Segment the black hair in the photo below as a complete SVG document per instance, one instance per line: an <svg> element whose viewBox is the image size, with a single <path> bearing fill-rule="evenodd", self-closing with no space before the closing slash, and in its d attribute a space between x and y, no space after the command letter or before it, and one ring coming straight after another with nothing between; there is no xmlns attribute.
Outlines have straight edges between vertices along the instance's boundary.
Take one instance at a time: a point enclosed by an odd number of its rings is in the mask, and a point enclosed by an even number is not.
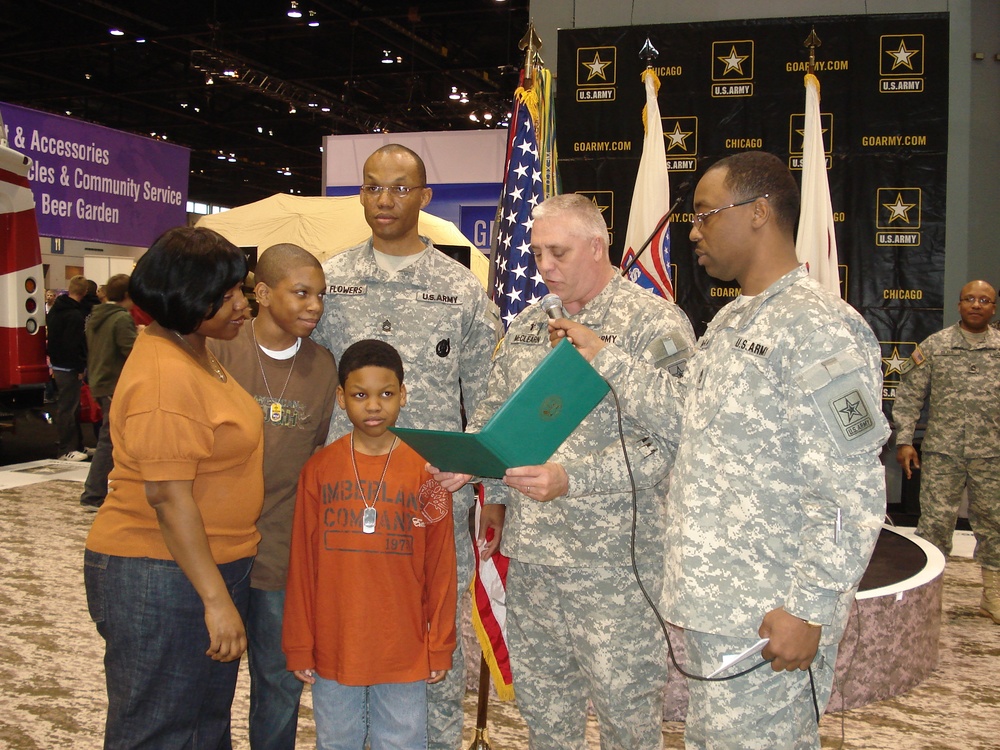
<svg viewBox="0 0 1000 750"><path fill-rule="evenodd" d="M129 294L135 303L161 325L182 334L192 333L205 320L215 315L222 306L225 294L245 278L248 270L246 257L239 249L215 231L203 228L177 227L162 234L137 262L129 284Z"/></svg>
<svg viewBox="0 0 1000 750"><path fill-rule="evenodd" d="M402 385L404 374L402 359L396 349L384 341L373 339L364 339L351 344L342 354L338 363L338 373L340 385L344 387L348 376L354 371L370 366L386 368L393 371Z"/></svg>
<svg viewBox="0 0 1000 750"><path fill-rule="evenodd" d="M731 191L735 201L749 200L767 194L769 203L774 211L778 224L788 232L795 233L800 211L800 190L786 164L775 155L762 151L749 151L732 155L712 165L708 171L721 168L728 170L723 184Z"/></svg>

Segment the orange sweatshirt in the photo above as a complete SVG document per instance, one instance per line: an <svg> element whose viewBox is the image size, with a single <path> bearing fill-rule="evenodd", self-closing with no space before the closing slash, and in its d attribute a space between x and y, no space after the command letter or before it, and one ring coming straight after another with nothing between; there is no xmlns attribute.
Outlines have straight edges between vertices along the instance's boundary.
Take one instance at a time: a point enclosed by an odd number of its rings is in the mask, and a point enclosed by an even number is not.
<svg viewBox="0 0 1000 750"><path fill-rule="evenodd" d="M391 452L382 490L374 498L387 457L354 453L361 490L355 480L349 434L318 452L306 464L300 476L293 527L283 627L283 646L289 670L314 669L321 677L354 686L426 680L432 670L450 669L456 641L455 617L457 583L451 496L423 469L425 461L401 442ZM378 515L374 534L362 532L362 517L366 506L361 492Z"/></svg>

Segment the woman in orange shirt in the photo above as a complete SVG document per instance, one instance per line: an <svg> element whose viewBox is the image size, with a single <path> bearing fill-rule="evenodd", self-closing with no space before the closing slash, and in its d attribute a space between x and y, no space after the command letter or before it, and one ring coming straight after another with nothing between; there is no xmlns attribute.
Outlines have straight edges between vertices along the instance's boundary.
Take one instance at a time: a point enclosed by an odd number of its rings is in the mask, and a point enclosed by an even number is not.
<svg viewBox="0 0 1000 750"><path fill-rule="evenodd" d="M255 525L263 499L262 456L262 416L259 406L226 372L206 347L207 338L234 339L242 325L247 304L240 287L248 269L242 252L214 231L182 227L168 231L138 260L128 293L155 321L138 337L118 383L110 412L114 466L109 479L109 492L86 541L85 577L90 613L106 643L105 667L109 701L104 748L229 748L230 714L240 657L247 647L244 623L249 587L249 572L259 537Z"/></svg>

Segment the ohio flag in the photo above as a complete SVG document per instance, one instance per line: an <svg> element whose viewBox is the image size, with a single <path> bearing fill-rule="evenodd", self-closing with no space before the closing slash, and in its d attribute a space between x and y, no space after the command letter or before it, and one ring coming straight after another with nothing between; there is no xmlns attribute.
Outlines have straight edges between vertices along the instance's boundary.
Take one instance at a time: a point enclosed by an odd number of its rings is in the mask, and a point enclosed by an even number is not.
<svg viewBox="0 0 1000 750"><path fill-rule="evenodd" d="M800 217L796 245L798 262L807 264L809 274L831 293L841 297L838 264L838 256L822 128L820 110L820 86L815 74L805 74L805 113Z"/></svg>
<svg viewBox="0 0 1000 750"><path fill-rule="evenodd" d="M670 254L669 221L665 222L653 238L648 247L639 254L645 242L669 210L671 203L665 148L657 96L660 83L657 76L650 68L642 73L646 91L645 124L645 137L628 219L621 269L628 268L632 263L628 276L634 282L669 300L674 300L674 291L670 275Z"/></svg>

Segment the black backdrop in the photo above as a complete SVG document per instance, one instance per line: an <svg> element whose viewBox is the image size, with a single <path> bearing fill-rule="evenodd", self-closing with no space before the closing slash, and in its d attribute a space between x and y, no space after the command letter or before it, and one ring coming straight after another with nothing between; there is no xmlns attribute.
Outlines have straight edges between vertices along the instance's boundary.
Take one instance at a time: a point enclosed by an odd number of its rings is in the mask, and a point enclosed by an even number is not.
<svg viewBox="0 0 1000 750"><path fill-rule="evenodd" d="M735 284L713 281L694 261L688 238L691 191L704 169L722 157L743 150L762 149L786 158L796 177L800 172L804 102L805 39L814 27L822 42L816 54L824 134L839 253L842 295L863 314L882 343L885 407L893 399L901 365L917 343L942 327L947 151L948 73L948 14L922 14L807 18L561 30L558 37L559 77L556 109L562 190L591 195L602 208L612 233L612 260L620 258L643 136L641 113L644 101L639 52L647 36L660 53L654 64L661 82L659 98L673 198L687 191L687 200L671 218L671 248L676 296L700 335L717 310L740 293Z"/></svg>

